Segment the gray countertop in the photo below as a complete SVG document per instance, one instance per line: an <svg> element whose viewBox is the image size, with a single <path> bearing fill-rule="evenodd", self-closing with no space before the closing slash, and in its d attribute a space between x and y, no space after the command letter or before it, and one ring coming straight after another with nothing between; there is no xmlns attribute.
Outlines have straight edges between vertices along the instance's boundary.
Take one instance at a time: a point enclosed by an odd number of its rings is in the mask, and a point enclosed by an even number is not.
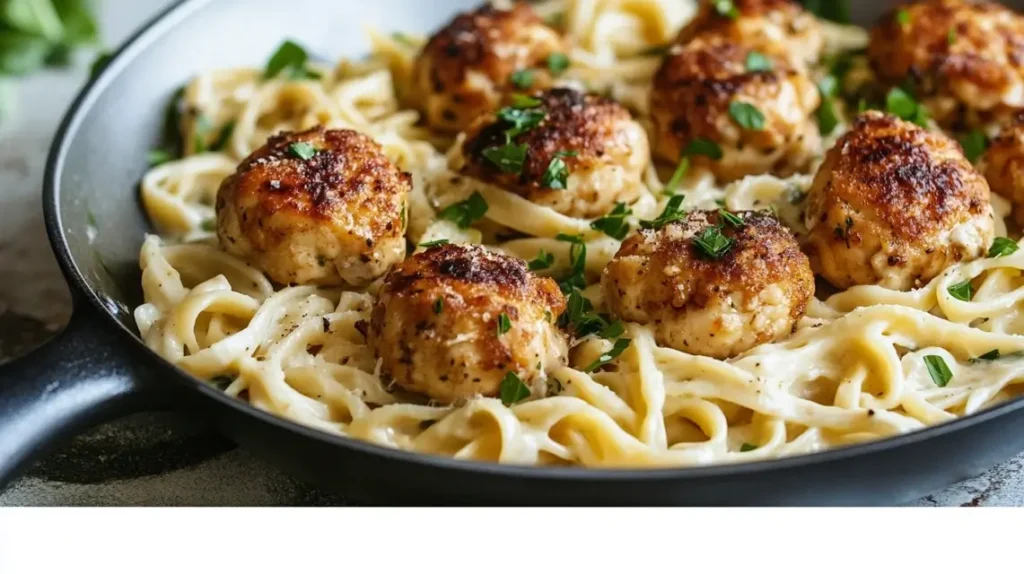
<svg viewBox="0 0 1024 574"><path fill-rule="evenodd" d="M2 505L301 505L344 504L343 499L303 485L258 460L185 415L144 414L104 426L45 457L28 474L0 496ZM18 104L12 118L0 125L0 278L0 357L15 355L45 340L67 320L70 305L68 293L54 261L43 228L40 205L41 174L50 139L68 103L85 80L87 61L71 70L45 72L18 85ZM912 503L925 506L988 506L1024 504L1024 454L983 475ZM114 45L170 0L106 0L102 2L102 24L107 44Z"/></svg>

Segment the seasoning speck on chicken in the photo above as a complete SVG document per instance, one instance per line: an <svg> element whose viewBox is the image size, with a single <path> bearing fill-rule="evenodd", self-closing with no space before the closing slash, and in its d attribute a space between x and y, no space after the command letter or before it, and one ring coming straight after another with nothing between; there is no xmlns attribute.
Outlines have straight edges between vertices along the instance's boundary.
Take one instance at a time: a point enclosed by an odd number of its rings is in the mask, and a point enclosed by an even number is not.
<svg viewBox="0 0 1024 574"><path fill-rule="evenodd" d="M597 217L610 211L617 202L630 202L639 197L644 188L644 174L649 161L650 150L646 132L623 106L606 98L569 89L557 88L536 94L528 107L508 107L480 118L468 129L464 143L452 159L452 168L478 180L497 186L566 215L587 218ZM518 163L510 168L495 161L494 150L521 149L525 154ZM518 130L508 119L532 113L535 120Z"/></svg>
<svg viewBox="0 0 1024 574"><path fill-rule="evenodd" d="M480 246L445 244L415 254L394 268L385 279L369 325L368 341L381 361L382 376L404 390L422 394L441 403L455 403L479 396L494 397L499 395L501 383L508 373L514 373L529 386L545 380L545 372L566 361L567 341L554 322L566 307L564 298L554 280L534 275L522 260L494 253Z"/></svg>
<svg viewBox="0 0 1024 574"><path fill-rule="evenodd" d="M763 343L774 341L790 334L814 294L814 278L808 261L791 232L769 213L749 211L729 215L718 212L692 212L683 220L665 225L657 230L643 230L627 238L602 274L602 285L607 307L618 318L650 326L660 344L685 352L720 358L735 356Z"/></svg>
<svg viewBox="0 0 1024 574"><path fill-rule="evenodd" d="M873 284L901 291L921 286L954 263L982 256L994 237L994 224L987 183L964 156L959 144L947 137L874 110L858 116L852 127L826 155L809 192L805 222L810 231L807 245L814 269L837 288Z"/></svg>
<svg viewBox="0 0 1024 574"><path fill-rule="evenodd" d="M273 280L282 284L308 284L362 287L383 274L405 256L404 213L412 177L398 169L372 138L350 130L328 130L318 127L302 132L288 132L271 137L266 144L243 161L235 172L221 184L216 201L218 238L223 249L258 266Z"/></svg>
<svg viewBox="0 0 1024 574"><path fill-rule="evenodd" d="M691 162L709 168L720 181L727 182L754 174L770 173L787 176L807 167L820 148L819 130L813 118L820 101L818 89L806 74L776 58L770 70L748 70L746 62L751 50L746 46L717 38L701 36L685 46L675 46L666 57L655 77L651 98L651 115L654 126L654 144L656 156L674 165L696 140L707 140L716 143L721 150L721 158L702 155L691 157Z"/></svg>
<svg viewBox="0 0 1024 574"><path fill-rule="evenodd" d="M917 96L939 123L945 126L971 125L989 121L993 115L1001 116L1005 109L1024 109L1024 28L1024 18L996 2L967 2L960 0L928 0L902 5L882 17L872 31L868 54L873 68L881 81L895 86L910 81Z"/></svg>
<svg viewBox="0 0 1024 574"><path fill-rule="evenodd" d="M992 191L1004 197L1012 203L1014 219L1018 225L1024 226L1024 112L1015 117L1012 122L1004 126L997 137L993 139L978 165L978 169L985 177Z"/></svg>
<svg viewBox="0 0 1024 574"><path fill-rule="evenodd" d="M506 92L517 88L511 77L517 72L529 70L530 85L520 87L538 89L551 85L553 78L547 66L549 56L565 51L559 33L544 24L527 4L518 3L508 10L487 5L472 12L459 15L432 37L419 55L414 65L412 90L410 102L423 111L427 125L438 131L453 133L463 130L472 120L496 107Z"/></svg>
<svg viewBox="0 0 1024 574"><path fill-rule="evenodd" d="M785 59L795 66L810 64L819 61L824 42L824 38L820 24L816 17L807 11L795 0L731 0L731 6L736 11L719 9L723 2L715 0L703 0L696 16L679 33L677 41L682 44L689 43L698 36L717 35L766 54L772 54Z"/></svg>

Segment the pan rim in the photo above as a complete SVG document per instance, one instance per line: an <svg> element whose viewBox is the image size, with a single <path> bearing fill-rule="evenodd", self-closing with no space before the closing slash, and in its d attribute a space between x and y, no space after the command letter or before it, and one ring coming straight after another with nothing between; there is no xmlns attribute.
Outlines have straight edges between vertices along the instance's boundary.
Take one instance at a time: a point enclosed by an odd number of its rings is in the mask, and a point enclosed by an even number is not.
<svg viewBox="0 0 1024 574"><path fill-rule="evenodd" d="M92 110L100 93L131 64L137 55L157 41L168 29L187 24L188 17L215 0L179 0L152 18L117 49L104 69L84 86L74 99L55 133L45 167L42 198L46 231L57 261L70 288L76 305L89 304L98 311L104 328L118 329L149 361L159 366L158 374L174 375L175 385L201 394L225 407L308 440L327 443L333 448L349 450L398 463L427 467L437 470L531 480L614 483L661 482L684 482L689 480L724 479L821 465L906 447L956 433L1024 408L1023 396L970 415L907 433L873 441L805 454L746 462L684 467L616 468L550 467L463 460L431 454L402 450L319 430L264 411L211 387L154 352L134 333L116 319L97 293L87 283L72 255L64 232L59 205L61 194L60 184L65 158L85 116ZM170 384L162 378L157 384Z"/></svg>

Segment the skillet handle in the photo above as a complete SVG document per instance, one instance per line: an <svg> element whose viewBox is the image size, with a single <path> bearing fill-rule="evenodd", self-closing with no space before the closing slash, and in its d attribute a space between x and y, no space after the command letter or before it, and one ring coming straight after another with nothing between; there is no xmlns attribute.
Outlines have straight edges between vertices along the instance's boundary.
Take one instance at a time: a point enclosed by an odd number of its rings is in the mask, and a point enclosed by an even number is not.
<svg viewBox="0 0 1024 574"><path fill-rule="evenodd" d="M0 366L0 490L17 477L38 457L55 444L95 425L134 412L139 412L159 402L161 393L148 384L138 361L130 358L131 346L88 301L76 300L72 317L67 327L50 342L20 358Z"/></svg>

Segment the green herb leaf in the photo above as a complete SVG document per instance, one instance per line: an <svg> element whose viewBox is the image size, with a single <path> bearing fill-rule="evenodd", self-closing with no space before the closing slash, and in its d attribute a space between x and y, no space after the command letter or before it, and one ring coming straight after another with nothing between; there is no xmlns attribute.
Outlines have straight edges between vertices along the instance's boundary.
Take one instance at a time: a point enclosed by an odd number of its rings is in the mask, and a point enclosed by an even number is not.
<svg viewBox="0 0 1024 574"><path fill-rule="evenodd" d="M552 74L557 77L566 71L570 66L570 60L566 54L558 52L549 55L547 59L547 67Z"/></svg>
<svg viewBox="0 0 1024 574"><path fill-rule="evenodd" d="M670 198L666 204L665 208L659 217L654 220L643 220L639 222L641 228L646 229L660 229L668 224L685 218L687 214L681 207L685 197L684 195L675 195Z"/></svg>
<svg viewBox="0 0 1024 574"><path fill-rule="evenodd" d="M923 358L926 365L928 372L936 386L941 387L945 387L952 378L952 374L945 361L941 356L933 355L928 355Z"/></svg>
<svg viewBox="0 0 1024 574"><path fill-rule="evenodd" d="M604 365L609 363L618 357L628 348L631 343L631 339L621 338L616 340L611 350L601 355L583 370L587 373L592 373Z"/></svg>
<svg viewBox="0 0 1024 574"><path fill-rule="evenodd" d="M523 69L512 73L510 77L510 81L517 89L524 90L528 89L533 85L534 79L534 72L529 69Z"/></svg>
<svg viewBox="0 0 1024 574"><path fill-rule="evenodd" d="M748 72L758 72L771 71L773 68L773 62L768 57L761 53L756 51L750 51L746 58L745 67Z"/></svg>
<svg viewBox="0 0 1024 574"><path fill-rule="evenodd" d="M997 237L994 240L988 252L987 257L992 258L1010 255L1018 251L1019 247L1018 243L1006 237Z"/></svg>
<svg viewBox="0 0 1024 574"><path fill-rule="evenodd" d="M505 107L498 111L497 116L502 122L511 126L505 132L508 138L513 138L523 133L532 129L545 120L546 114L543 110L531 108L523 108Z"/></svg>
<svg viewBox="0 0 1024 574"><path fill-rule="evenodd" d="M743 219L732 213L724 209L719 209L718 211L719 217L730 225L737 228L742 228L745 224Z"/></svg>
<svg viewBox="0 0 1024 574"><path fill-rule="evenodd" d="M716 142L698 137L690 142L684 152L684 155L692 157L695 156L705 156L715 160L720 160L723 156L723 152L721 148Z"/></svg>
<svg viewBox="0 0 1024 574"><path fill-rule="evenodd" d="M392 39L401 44L407 47L413 47L413 48L417 46L417 42L415 41L405 33L398 31L391 34Z"/></svg>
<svg viewBox="0 0 1024 574"><path fill-rule="evenodd" d="M838 82L835 76L825 76L818 84L818 88L821 96L821 103L816 112L821 135L829 135L834 132L840 121L838 113L835 107L834 97L837 90L837 86Z"/></svg>
<svg viewBox="0 0 1024 574"><path fill-rule="evenodd" d="M174 158L173 154L163 149L156 149L148 151L147 157L149 165L153 167L172 161Z"/></svg>
<svg viewBox="0 0 1024 574"><path fill-rule="evenodd" d="M673 174L663 190L662 193L670 196L675 195L675 192L678 188L685 174L689 168L690 162L689 158L684 156L680 160Z"/></svg>
<svg viewBox="0 0 1024 574"><path fill-rule="evenodd" d="M896 19L897 23L901 25L905 25L909 24L911 19L909 11L905 9L899 9L896 14Z"/></svg>
<svg viewBox="0 0 1024 574"><path fill-rule="evenodd" d="M542 177L541 185L546 188L559 190L560 189L566 189L569 175L568 167L564 160L556 154L549 163Z"/></svg>
<svg viewBox="0 0 1024 574"><path fill-rule="evenodd" d="M624 323L620 320L615 320L607 325L600 333L600 337L607 339L613 339L622 335L625 331Z"/></svg>
<svg viewBox="0 0 1024 574"><path fill-rule="evenodd" d="M541 105L542 101L533 97L520 94L510 94L511 107L519 109L525 109L537 107Z"/></svg>
<svg viewBox="0 0 1024 574"><path fill-rule="evenodd" d="M973 294L973 288L970 280L950 286L948 289L949 294L955 298L962 301L971 301Z"/></svg>
<svg viewBox="0 0 1024 574"><path fill-rule="evenodd" d="M739 12L732 0L714 0L714 10L720 15L725 16L731 19L735 19L739 16Z"/></svg>
<svg viewBox="0 0 1024 574"><path fill-rule="evenodd" d="M548 269L554 264L554 255L543 250L540 250L535 258L529 262L528 266L531 271L536 271Z"/></svg>
<svg viewBox="0 0 1024 574"><path fill-rule="evenodd" d="M450 205L440 212L438 217L456 223L458 227L464 229L468 228L485 215L489 208L487 202L479 192L474 192L466 200Z"/></svg>
<svg viewBox="0 0 1024 574"><path fill-rule="evenodd" d="M674 45L670 43L668 44L658 45L650 47L638 54L639 56L648 57L659 56L663 56L668 53L671 48Z"/></svg>
<svg viewBox="0 0 1024 574"><path fill-rule="evenodd" d="M234 121L230 121L221 128L216 137L209 147L209 151L219 151L223 150L232 137L236 124Z"/></svg>
<svg viewBox="0 0 1024 574"><path fill-rule="evenodd" d="M217 226L217 222L215 218L208 218L203 221L200 226L203 231L210 232L216 231Z"/></svg>
<svg viewBox="0 0 1024 574"><path fill-rule="evenodd" d="M913 122L923 127L927 127L929 116L927 110L914 99L912 95L902 88L897 87L893 87L888 93L886 97L886 108L888 112L904 120Z"/></svg>
<svg viewBox="0 0 1024 574"><path fill-rule="evenodd" d="M757 446L749 443L743 443L740 449L740 452L747 452L755 450L758 448Z"/></svg>
<svg viewBox="0 0 1024 574"><path fill-rule="evenodd" d="M512 325L510 317L505 313L501 313L498 318L497 325L497 335L500 336L506 333L511 329Z"/></svg>
<svg viewBox="0 0 1024 574"><path fill-rule="evenodd" d="M998 349L994 349L990 351L970 360L972 363L981 362L987 362L996 360L1001 357L1000 351Z"/></svg>
<svg viewBox="0 0 1024 574"><path fill-rule="evenodd" d="M704 256L711 259L720 259L730 250L733 245L733 240L723 235L719 226L709 226L693 237L693 242L699 253Z"/></svg>
<svg viewBox="0 0 1024 574"><path fill-rule="evenodd" d="M0 75L21 76L26 75L43 67L53 45L45 38L15 31L0 29Z"/></svg>
<svg viewBox="0 0 1024 574"><path fill-rule="evenodd" d="M570 274L560 282L560 287L564 293L569 293L576 289L581 289L586 287L585 269L586 269L587 248L583 240L582 235L569 235L561 233L556 236L556 240L571 243L570 252Z"/></svg>
<svg viewBox="0 0 1024 574"><path fill-rule="evenodd" d="M97 77L111 60L112 58L112 53L103 51L97 54L90 67L90 79Z"/></svg>
<svg viewBox="0 0 1024 574"><path fill-rule="evenodd" d="M764 129L765 123L765 117L757 108L749 103L734 100L729 103L729 111L730 115L736 123L745 129L749 130L760 131Z"/></svg>
<svg viewBox="0 0 1024 574"><path fill-rule="evenodd" d="M613 210L605 216L591 222L591 228L600 231L613 238L622 241L630 231L630 226L626 219L626 217L632 214L632 210L624 203L621 202L616 204Z"/></svg>
<svg viewBox="0 0 1024 574"><path fill-rule="evenodd" d="M956 28L951 28L947 34L947 45L953 45L957 40L957 32Z"/></svg>
<svg viewBox="0 0 1024 574"><path fill-rule="evenodd" d="M207 138L213 127L208 117L200 113L195 119L193 141L193 147L194 153L199 154L203 153L207 151Z"/></svg>
<svg viewBox="0 0 1024 574"><path fill-rule="evenodd" d="M451 243L449 239L438 239L432 241L420 243L418 247L427 248L427 249L444 245Z"/></svg>
<svg viewBox="0 0 1024 574"><path fill-rule="evenodd" d="M308 53L303 47L291 40L285 40L278 48L268 61L264 73L264 79L271 79L277 77L284 71L289 71L291 77L295 78L304 76L307 73L306 66L308 59Z"/></svg>
<svg viewBox="0 0 1024 574"><path fill-rule="evenodd" d="M510 371L503 379L500 386L500 399L505 406L511 406L524 400L530 396L530 390L516 374Z"/></svg>
<svg viewBox="0 0 1024 574"><path fill-rule="evenodd" d="M309 142L300 141L290 144L288 150L291 155L304 161L312 159L318 152L317 148Z"/></svg>
<svg viewBox="0 0 1024 574"><path fill-rule="evenodd" d="M433 305L433 311L436 316L442 313L444 308L444 297L438 297L435 301Z"/></svg>
<svg viewBox="0 0 1024 574"><path fill-rule="evenodd" d="M985 132L979 129L975 129L959 137L959 142L964 150L964 154L971 163L975 163L984 154L988 147L989 143Z"/></svg>
<svg viewBox="0 0 1024 574"><path fill-rule="evenodd" d="M488 148L482 151L482 155L503 172L521 174L527 153L527 147L524 145L518 145L510 143L502 146Z"/></svg>

